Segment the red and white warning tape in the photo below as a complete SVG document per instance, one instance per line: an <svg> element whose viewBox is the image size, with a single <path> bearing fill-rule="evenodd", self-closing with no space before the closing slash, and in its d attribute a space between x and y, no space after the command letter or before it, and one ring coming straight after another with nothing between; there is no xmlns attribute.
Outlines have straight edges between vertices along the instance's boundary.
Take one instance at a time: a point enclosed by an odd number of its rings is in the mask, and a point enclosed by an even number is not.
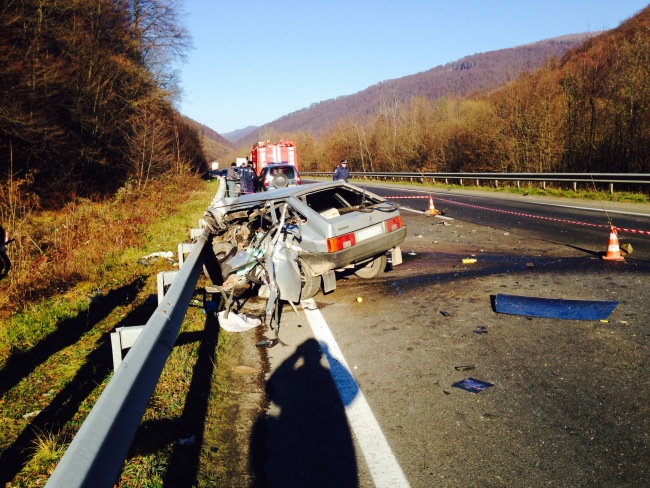
<svg viewBox="0 0 650 488"><path fill-rule="evenodd" d="M491 208L449 200L438 198L436 198L436 201L449 203L462 206L512 215L539 219L570 224L594 227L610 229L610 224L595 224L577 221L540 216L536 215ZM626 228L616 227L617 231L637 234L642 235L650 235L650 231L646 230L641 230ZM429 196L410 196L404 197L396 196L394 197L383 197L389 200L407 198L412 198L429 199Z"/></svg>

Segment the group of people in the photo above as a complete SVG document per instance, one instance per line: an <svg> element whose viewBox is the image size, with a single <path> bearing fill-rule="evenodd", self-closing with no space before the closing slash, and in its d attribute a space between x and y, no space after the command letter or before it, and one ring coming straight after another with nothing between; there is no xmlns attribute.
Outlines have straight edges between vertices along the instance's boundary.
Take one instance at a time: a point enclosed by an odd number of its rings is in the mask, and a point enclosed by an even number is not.
<svg viewBox="0 0 650 488"><path fill-rule="evenodd" d="M239 194L255 193L255 184L257 177L252 167L246 161L238 168L235 162L233 162L226 172L226 182L227 196L231 197L235 197L238 195L237 190L237 182L239 184L240 189Z"/></svg>
<svg viewBox="0 0 650 488"><path fill-rule="evenodd" d="M255 193L255 185L257 177L252 167L246 161L238 168L235 162L232 162L226 173L226 181L227 197L238 197L237 186L239 182L239 194ZM341 180L347 182L349 177L348 161L344 158L335 169L333 176L334 181Z"/></svg>

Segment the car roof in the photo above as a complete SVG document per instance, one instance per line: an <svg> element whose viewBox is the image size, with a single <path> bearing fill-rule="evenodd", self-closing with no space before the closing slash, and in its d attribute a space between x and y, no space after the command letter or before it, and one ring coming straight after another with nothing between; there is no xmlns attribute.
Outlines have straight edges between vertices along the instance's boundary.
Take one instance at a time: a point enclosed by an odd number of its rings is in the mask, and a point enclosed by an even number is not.
<svg viewBox="0 0 650 488"><path fill-rule="evenodd" d="M287 199L293 197L299 198L300 196L324 189L336 187L346 187L360 192L364 192L368 195L383 200L383 198L364 189L340 180L327 182L309 183L261 192L242 195L236 198L227 198L228 202L227 206L232 206L233 209L242 206L253 205L267 201L283 199ZM222 200L222 205L217 204L212 206L218 207L221 206L226 202Z"/></svg>
<svg viewBox="0 0 650 488"><path fill-rule="evenodd" d="M297 171L298 170L295 165L290 164L286 163L272 163L265 166L262 169L262 171L274 169L272 168L285 168L289 167L292 168Z"/></svg>

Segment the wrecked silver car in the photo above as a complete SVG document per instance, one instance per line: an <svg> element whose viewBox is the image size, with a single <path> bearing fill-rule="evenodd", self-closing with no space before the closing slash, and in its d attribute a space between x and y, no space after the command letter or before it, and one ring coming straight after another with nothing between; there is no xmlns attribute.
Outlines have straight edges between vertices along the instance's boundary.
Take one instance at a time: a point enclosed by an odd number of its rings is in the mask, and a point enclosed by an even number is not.
<svg viewBox="0 0 650 488"><path fill-rule="evenodd" d="M206 271L214 285L225 288L247 284L260 285L259 294L268 298L267 314L272 310L276 301L280 299L293 303L315 296L321 288L326 293L336 289L335 271L353 267L355 274L363 278L372 278L384 271L387 263L387 252L392 251L392 265L402 262L399 246L405 238L407 230L395 205L364 189L339 181L303 185L279 189L275 191L243 195L237 198L226 197L221 186L205 216L210 235L212 252L206 259Z"/></svg>

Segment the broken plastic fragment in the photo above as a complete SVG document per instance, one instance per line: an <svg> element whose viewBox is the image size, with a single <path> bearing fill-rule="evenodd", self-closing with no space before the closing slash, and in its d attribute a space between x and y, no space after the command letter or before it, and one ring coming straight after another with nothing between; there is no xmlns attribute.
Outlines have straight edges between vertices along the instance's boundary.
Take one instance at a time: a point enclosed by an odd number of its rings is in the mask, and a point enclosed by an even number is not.
<svg viewBox="0 0 650 488"><path fill-rule="evenodd" d="M471 364L473 365L464 365L454 366L454 369L458 371L464 371L473 370L475 369L475 365Z"/></svg>
<svg viewBox="0 0 650 488"><path fill-rule="evenodd" d="M497 294L494 300L495 309L497 313L502 313L535 317L581 320L603 320L610 316L619 303L618 301L573 300L519 296L501 294Z"/></svg>
<svg viewBox="0 0 650 488"><path fill-rule="evenodd" d="M197 436L193 435L191 437L187 438L182 438L178 440L178 444L181 446L189 446L193 445L196 441L196 437Z"/></svg>
<svg viewBox="0 0 650 488"><path fill-rule="evenodd" d="M172 259L174 255L172 251L163 251L159 252L155 252L151 254L142 257L142 259L147 259L155 257L160 257L168 259Z"/></svg>
<svg viewBox="0 0 650 488"><path fill-rule="evenodd" d="M472 378L467 378L453 384L452 386L472 393L479 393L490 387L494 385L487 382Z"/></svg>

